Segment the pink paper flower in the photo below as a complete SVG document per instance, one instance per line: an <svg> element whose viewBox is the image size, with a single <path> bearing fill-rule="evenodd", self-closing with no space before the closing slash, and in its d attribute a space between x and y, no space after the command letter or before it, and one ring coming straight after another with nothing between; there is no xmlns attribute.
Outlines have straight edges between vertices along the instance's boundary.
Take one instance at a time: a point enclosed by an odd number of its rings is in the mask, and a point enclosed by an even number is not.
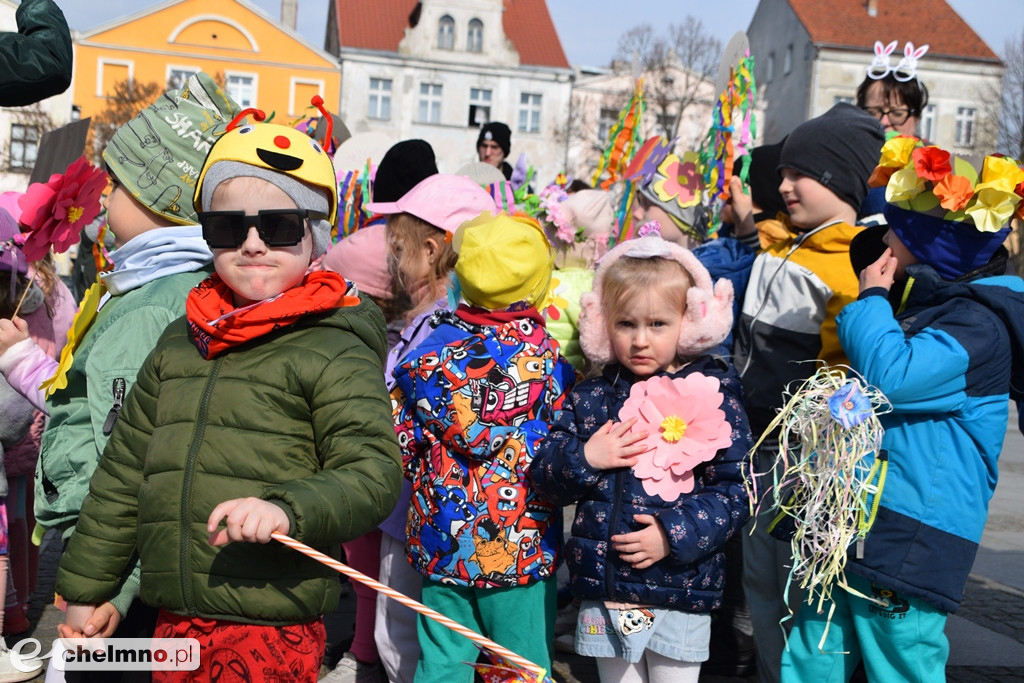
<svg viewBox="0 0 1024 683"><path fill-rule="evenodd" d="M632 429L650 433L644 442L648 449L632 469L649 495L656 495L669 502L676 500L681 495L694 489L693 469L701 463L711 460L719 450L732 445L731 428L721 407L724 399L718 379L695 373L682 378L654 377L633 385L629 396L619 413L620 422L635 417L639 420Z"/></svg>
<svg viewBox="0 0 1024 683"><path fill-rule="evenodd" d="M18 201L22 212L19 223L26 229L17 239L27 260L34 261L41 259L52 249L58 253L66 251L70 246L78 242L81 230L101 212L100 197L107 184L107 176L103 170L92 165L84 155L69 166L64 174L53 174L47 183L33 183Z"/></svg>

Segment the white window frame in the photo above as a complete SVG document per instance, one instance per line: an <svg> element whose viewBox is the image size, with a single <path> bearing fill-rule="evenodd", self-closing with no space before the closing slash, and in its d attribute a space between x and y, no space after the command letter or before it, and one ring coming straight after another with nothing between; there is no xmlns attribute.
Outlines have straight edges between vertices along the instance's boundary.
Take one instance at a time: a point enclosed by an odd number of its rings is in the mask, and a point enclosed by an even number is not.
<svg viewBox="0 0 1024 683"><path fill-rule="evenodd" d="M183 87L188 78L202 71L202 68L198 66L174 64L167 64L165 70L164 87L170 87L172 75L176 73L188 74L182 80L180 84L176 84L174 87L179 88Z"/></svg>
<svg viewBox="0 0 1024 683"><path fill-rule="evenodd" d="M518 132L529 133L540 133L541 124L541 119L543 104L543 98L542 93L520 92L520 102L517 117L517 128Z"/></svg>
<svg viewBox="0 0 1024 683"><path fill-rule="evenodd" d="M455 46L455 19L451 16L445 13L438 21L437 44L437 48L443 50L454 50Z"/></svg>
<svg viewBox="0 0 1024 683"><path fill-rule="evenodd" d="M482 20L474 17L467 23L467 28L466 51L473 53L483 53L483 41L484 25Z"/></svg>
<svg viewBox="0 0 1024 683"><path fill-rule="evenodd" d="M788 75L792 70L793 64L793 60L794 48L792 44L787 46L784 56L783 74Z"/></svg>
<svg viewBox="0 0 1024 683"><path fill-rule="evenodd" d="M425 82L421 82L420 85L417 109L417 123L439 124L441 121L441 106L443 95L443 84L439 83Z"/></svg>
<svg viewBox="0 0 1024 683"><path fill-rule="evenodd" d="M258 107L258 103L257 94L259 90L259 77L257 73L236 71L225 71L225 89L232 98L243 108L250 107ZM233 93L231 87L231 78L247 78L251 81L250 86L252 91L249 105L246 104Z"/></svg>
<svg viewBox="0 0 1024 683"><path fill-rule="evenodd" d="M103 92L104 72L105 67L109 66L127 67L129 80L134 80L134 62L131 60L121 60L102 58L101 56L98 61L96 88L95 97L102 98L106 97L106 93Z"/></svg>
<svg viewBox="0 0 1024 683"><path fill-rule="evenodd" d="M393 87L393 79L371 76L369 79L367 109L367 118L377 120L391 120L391 107ZM386 88L382 86L386 84Z"/></svg>
<svg viewBox="0 0 1024 683"><path fill-rule="evenodd" d="M956 146L961 147L970 148L975 145L976 114L977 110L973 107L963 106L958 106L956 115L955 142Z"/></svg>
<svg viewBox="0 0 1024 683"><path fill-rule="evenodd" d="M309 102L303 102L301 110L296 111L296 86L301 85L311 85L317 87L317 93L323 98L325 86L325 81L322 79L315 79L296 77L291 77L289 85L289 115L294 116L304 112L309 105Z"/></svg>
<svg viewBox="0 0 1024 683"><path fill-rule="evenodd" d="M922 112L920 121L918 127L919 137L923 140L930 141L935 139L936 127L938 119L937 110L937 105L933 104L928 104Z"/></svg>
<svg viewBox="0 0 1024 683"><path fill-rule="evenodd" d="M616 125L620 111L612 107L601 107L599 110L597 133L598 140L601 142L602 146L607 142L610 131Z"/></svg>
<svg viewBox="0 0 1024 683"><path fill-rule="evenodd" d="M28 173L32 171L38 158L39 144L43 133L37 126L33 126L21 121L11 121L10 126L8 145L9 149L8 160L8 170L15 172L23 172ZM13 151L15 144L23 144L23 152L34 150L32 154L23 153L19 160L23 164L15 166L14 162L15 158ZM36 135L34 141L27 135L21 139L16 139L14 135L15 127L20 127L27 133L31 131Z"/></svg>
<svg viewBox="0 0 1024 683"><path fill-rule="evenodd" d="M468 125L471 127L478 127L490 121L490 117L493 104L493 91L491 88L477 87L471 87L469 97L469 120ZM474 107L478 112L481 108L486 109L487 113L485 120L477 121L473 119Z"/></svg>

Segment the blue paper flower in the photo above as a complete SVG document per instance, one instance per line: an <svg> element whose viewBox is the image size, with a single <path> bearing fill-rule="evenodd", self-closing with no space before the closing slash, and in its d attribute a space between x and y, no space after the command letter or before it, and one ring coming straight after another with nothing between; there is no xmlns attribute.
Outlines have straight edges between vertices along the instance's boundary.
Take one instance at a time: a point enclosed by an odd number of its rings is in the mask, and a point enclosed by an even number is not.
<svg viewBox="0 0 1024 683"><path fill-rule="evenodd" d="M832 418L838 422L846 429L860 424L869 418L872 414L872 408L870 400L862 393L857 382L850 381L837 390L828 400L829 408Z"/></svg>

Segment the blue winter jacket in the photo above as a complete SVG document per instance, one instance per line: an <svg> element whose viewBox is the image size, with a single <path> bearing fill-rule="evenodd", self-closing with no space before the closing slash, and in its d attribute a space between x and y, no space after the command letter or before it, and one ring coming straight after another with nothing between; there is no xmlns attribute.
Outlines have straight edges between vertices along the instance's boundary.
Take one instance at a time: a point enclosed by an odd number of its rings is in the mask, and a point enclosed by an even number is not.
<svg viewBox="0 0 1024 683"><path fill-rule="evenodd" d="M885 431L882 446L888 452L889 466L876 522L866 538L861 560L851 552L849 570L888 588L920 599L950 613L959 606L987 517L988 505L998 478L998 462L1007 424L1009 399L1019 400L1024 386L1024 280L1010 276L983 277L967 281L945 282L928 266L916 265L906 268L912 282L903 309L895 315L883 289L866 290L837 317L839 338L853 368L888 397L894 410L880 418Z"/></svg>
<svg viewBox="0 0 1024 683"><path fill-rule="evenodd" d="M704 355L670 376L680 378L696 372L720 379L724 399L721 407L732 428L732 446L723 450L711 461L696 468L694 490L670 503L648 494L629 468L597 471L585 461L583 445L607 420L618 421L618 414L637 378L619 364L606 365L602 376L581 382L570 392L549 433L541 443L528 475L534 487L560 505L578 504L566 553L574 595L584 599L613 600L693 612L707 612L720 606L724 579L723 545L748 519L748 500L741 480L744 460L752 445L748 422L741 403L741 384L733 366L721 357ZM654 515L670 539L670 556L643 570L634 569L610 549L610 536L643 529L633 516L639 514Z"/></svg>

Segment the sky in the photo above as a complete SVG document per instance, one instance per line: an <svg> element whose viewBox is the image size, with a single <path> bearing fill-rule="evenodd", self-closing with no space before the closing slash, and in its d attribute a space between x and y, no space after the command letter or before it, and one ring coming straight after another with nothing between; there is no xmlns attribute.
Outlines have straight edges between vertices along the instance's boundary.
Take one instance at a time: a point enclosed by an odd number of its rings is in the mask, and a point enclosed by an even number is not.
<svg viewBox="0 0 1024 683"><path fill-rule="evenodd" d="M621 33L630 28L646 22L656 27L682 20L689 15L700 19L707 30L725 45L736 31L746 30L759 0L682 0L624 3L619 0L546 0L570 64L584 66L607 66L613 56ZM1024 27L1024 14L1020 13L1021 0L947 0L994 52L1003 54L1006 40L1019 38ZM57 0L72 29L84 31L162 3L149 0ZM298 31L318 48L323 46L328 0L298 0ZM248 0L275 19L280 17L280 0ZM621 8L631 4L631 12L627 17ZM908 3L913 0L894 0Z"/></svg>

